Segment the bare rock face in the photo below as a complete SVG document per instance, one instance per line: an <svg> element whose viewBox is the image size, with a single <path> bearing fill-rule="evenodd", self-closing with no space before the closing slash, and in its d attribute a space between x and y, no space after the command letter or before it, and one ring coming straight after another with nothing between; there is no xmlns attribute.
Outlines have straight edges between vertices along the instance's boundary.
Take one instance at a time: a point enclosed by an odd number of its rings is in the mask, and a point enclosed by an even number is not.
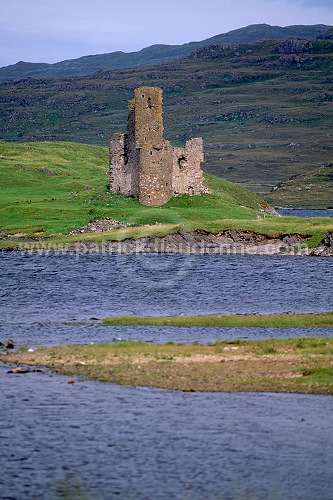
<svg viewBox="0 0 333 500"><path fill-rule="evenodd" d="M333 257L333 232L325 231L323 239L321 243L318 247L314 248L312 253L314 256L327 257Z"/></svg>
<svg viewBox="0 0 333 500"><path fill-rule="evenodd" d="M162 101L162 89L155 87L142 87L135 90L135 97L129 104L127 134L116 133L112 138L109 145L110 159L110 190L115 193L119 192L128 195L138 197L140 202L145 205L157 206L165 204L171 197L183 194L196 195L210 192L205 185L200 165L203 160L203 143L202 138L197 138L187 141L184 147L172 147L170 143L163 138Z"/></svg>
<svg viewBox="0 0 333 500"><path fill-rule="evenodd" d="M328 249L329 248L333 249L333 233L328 232L330 231L325 231L323 241L324 247L325 245Z"/></svg>
<svg viewBox="0 0 333 500"><path fill-rule="evenodd" d="M308 40L298 39L288 39L284 41L281 44L277 45L273 51L274 53L287 54L297 54L307 52L312 49L312 45Z"/></svg>

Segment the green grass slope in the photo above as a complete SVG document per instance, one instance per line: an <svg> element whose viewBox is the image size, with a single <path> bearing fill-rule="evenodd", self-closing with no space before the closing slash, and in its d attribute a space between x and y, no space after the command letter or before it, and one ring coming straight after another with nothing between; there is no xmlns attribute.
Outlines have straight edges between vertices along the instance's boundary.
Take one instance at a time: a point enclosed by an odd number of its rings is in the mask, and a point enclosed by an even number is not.
<svg viewBox="0 0 333 500"><path fill-rule="evenodd" d="M48 142L19 144L0 142L0 171L2 181L0 187L0 232L2 237L0 248L10 247L13 241L24 241L24 237L34 237L39 238L80 229L90 222L107 217L136 225L128 228L99 233L61 236L63 242L87 239L99 242L108 238L121 240L127 238L137 238L151 234L164 235L182 228L186 230L202 229L213 232L225 229L249 230L273 236L280 234L296 233L313 235L313 244L319 243L325 230L333 230L333 222L329 219L299 219L295 217L273 217L265 214L265 219L258 222L256 218L258 211L268 207L266 203L255 194L236 184L207 174L206 181L212 194L192 197L187 195L171 199L168 203L160 207L147 207L140 204L136 198L111 193L108 188L108 155L107 148L68 142Z"/></svg>
<svg viewBox="0 0 333 500"><path fill-rule="evenodd" d="M9 233L26 233L30 235L37 233L51 234L74 230L94 220L106 217L138 224L152 224L158 223L177 224L187 221L212 221L218 218L253 219L260 206L267 205L254 194L241 187L210 175L208 181L213 190L213 195L198 197L183 196L173 199L162 207L146 207L140 204L137 199L119 194L110 193L108 186L108 148L74 143L47 142L18 144L1 142L0 147L1 184L0 189L0 230Z"/></svg>
<svg viewBox="0 0 333 500"><path fill-rule="evenodd" d="M2 181L0 188L0 230L11 233L23 232L30 234L42 232L48 234L66 231L82 226L92 217L89 203L85 201L90 192L105 191L108 181L107 173L108 167L107 148L73 143L61 143L53 142L18 144L0 142L0 168Z"/></svg>
<svg viewBox="0 0 333 500"><path fill-rule="evenodd" d="M285 182L281 183L274 187L272 193L265 197L270 203L278 206L289 207L309 208L313 209L322 208L333 208L333 163L319 168L302 175L294 176Z"/></svg>
<svg viewBox="0 0 333 500"><path fill-rule="evenodd" d="M55 79L25 80L0 84L0 139L19 142L52 140L81 142L106 146L113 133L126 130L127 110L128 101L133 98L133 90L141 85L160 86L164 91L164 114L165 136L177 146L192 137L203 136L206 162L203 170L241 184L262 195L269 193L272 187L296 174L302 174L332 162L333 98L332 82L333 62L333 40L317 40L292 48L277 41L210 46L198 50L190 57L164 65L98 72L92 76Z"/></svg>

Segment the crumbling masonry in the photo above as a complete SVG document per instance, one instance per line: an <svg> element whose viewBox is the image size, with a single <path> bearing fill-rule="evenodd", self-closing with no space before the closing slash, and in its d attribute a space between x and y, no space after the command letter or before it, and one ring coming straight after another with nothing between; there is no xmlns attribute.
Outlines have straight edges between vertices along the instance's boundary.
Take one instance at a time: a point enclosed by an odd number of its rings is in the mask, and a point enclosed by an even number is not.
<svg viewBox="0 0 333 500"><path fill-rule="evenodd" d="M203 160L203 143L202 138L195 138L186 142L184 148L172 147L169 141L163 139L162 98L162 89L155 87L142 87L135 90L135 98L129 102L129 111L127 129L127 134L115 133L109 144L110 158L110 190L115 193L121 193L138 197L140 202L145 205L158 206L168 202L171 197L183 194L197 195L210 192L205 185L200 165Z"/></svg>

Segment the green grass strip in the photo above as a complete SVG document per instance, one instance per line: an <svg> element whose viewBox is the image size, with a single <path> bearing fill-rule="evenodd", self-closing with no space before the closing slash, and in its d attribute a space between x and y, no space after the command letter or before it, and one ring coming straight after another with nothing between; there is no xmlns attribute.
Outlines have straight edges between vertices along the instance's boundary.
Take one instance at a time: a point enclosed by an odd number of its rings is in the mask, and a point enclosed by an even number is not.
<svg viewBox="0 0 333 500"><path fill-rule="evenodd" d="M108 317L103 320L103 325L111 326L122 325L168 326L187 326L230 327L326 327L333 327L333 312L328 312L319 314L282 314L260 315L217 315L179 316L153 317L139 316L118 316Z"/></svg>
<svg viewBox="0 0 333 500"><path fill-rule="evenodd" d="M172 390L193 391L246 391L333 394L333 367L332 363L333 345L333 337L308 337L306 338L273 339L254 341L231 340L227 341L217 341L209 345L187 345L170 342L163 344L155 344L131 341L109 344L78 345L42 348L32 352L24 349L14 352L0 354L0 361L23 365L46 366L61 374L78 377L77 383L84 377L96 380L134 386L158 387ZM29 369L18 367L10 372L14 374L27 373ZM73 379L69 383L76 383Z"/></svg>

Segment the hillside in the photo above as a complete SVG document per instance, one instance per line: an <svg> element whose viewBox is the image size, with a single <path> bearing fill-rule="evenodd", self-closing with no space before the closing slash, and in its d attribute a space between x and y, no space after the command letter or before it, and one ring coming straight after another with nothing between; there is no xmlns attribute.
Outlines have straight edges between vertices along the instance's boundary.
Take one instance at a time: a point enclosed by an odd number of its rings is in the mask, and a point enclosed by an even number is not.
<svg viewBox="0 0 333 500"><path fill-rule="evenodd" d="M44 142L22 144L4 143L0 145L0 165L2 181L0 187L0 231L7 233L25 233L29 235L46 235L76 230L94 220L109 217L118 221L139 224L148 224L158 222L178 224L184 220L215 220L224 217L229 218L254 219L259 209L267 205L254 194L241 187L213 177L208 180L216 191L216 195L197 197L183 196L172 200L162 207L144 207L134 198L119 194L110 193L108 186L108 155L107 148L71 143ZM183 207L187 207L187 214L182 214Z"/></svg>
<svg viewBox="0 0 333 500"><path fill-rule="evenodd" d="M332 27L325 25L315 25L309 26L299 25L283 27L257 24L235 30L200 41L187 43L182 45L167 45L157 44L132 53L126 53L119 51L110 53L84 56L76 59L62 61L54 64L42 63L19 62L13 65L0 68L0 81L16 80L24 78L44 78L79 75L88 75L100 70L106 70L118 68L125 68L164 63L185 57L198 48L214 43L238 43L255 41L293 38L314 39L325 34Z"/></svg>
<svg viewBox="0 0 333 500"><path fill-rule="evenodd" d="M274 217L267 213L268 205L256 195L240 186L210 175L205 174L206 182L212 193L199 196L184 195L173 199L161 207L149 207L140 205L137 199L110 192L108 188L108 157L106 148L75 143L44 142L18 144L1 142L0 161L1 182L0 189L0 248L8 249L35 245L36 249L62 247L74 242L83 242L101 246L107 241L129 240L135 243L136 238L145 238L145 245L151 246L157 238L163 245L163 237L179 238L170 245L179 245L179 241L195 246L205 243L209 246L219 241L224 245L224 240L214 240L213 235L222 231L229 233L222 238L246 244L265 240L266 236L274 242L276 237L284 244L301 242L310 236L309 245L316 246L321 242L325 231L333 231L333 220L324 218L310 219L299 219L295 217Z"/></svg>
<svg viewBox="0 0 333 500"><path fill-rule="evenodd" d="M286 207L293 207L308 208L314 209L319 208L333 208L333 164L324 166L301 175L294 176L286 181L279 183L273 188L271 193L265 199L274 205Z"/></svg>
<svg viewBox="0 0 333 500"><path fill-rule="evenodd" d="M25 142L32 141L69 141L106 146L113 133L126 130L127 104L133 96L133 90L141 85L158 86L164 90L164 115L165 137L178 146L191 137L203 136L206 162L203 167L206 172L240 183L261 195L268 195L272 187L294 175L302 174L332 162L333 86L333 40L318 40L314 41L261 42L223 45L215 44L198 49L190 56L179 61L156 66L107 71L101 71L92 76L51 79L24 80L0 84L0 140Z"/></svg>

